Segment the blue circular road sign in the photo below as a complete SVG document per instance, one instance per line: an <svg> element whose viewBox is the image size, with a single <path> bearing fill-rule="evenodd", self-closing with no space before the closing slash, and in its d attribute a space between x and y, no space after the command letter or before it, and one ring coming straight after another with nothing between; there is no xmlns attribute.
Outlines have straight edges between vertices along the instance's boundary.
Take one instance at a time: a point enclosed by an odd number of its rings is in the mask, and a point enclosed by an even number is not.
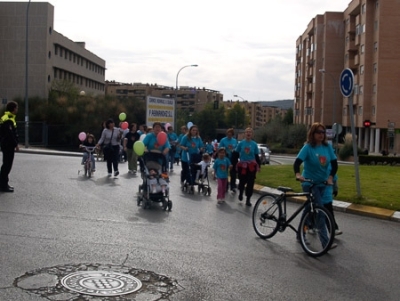
<svg viewBox="0 0 400 301"><path fill-rule="evenodd" d="M352 94L354 86L354 75L351 69L347 68L343 70L340 76L340 88L341 92L344 97L348 97Z"/></svg>

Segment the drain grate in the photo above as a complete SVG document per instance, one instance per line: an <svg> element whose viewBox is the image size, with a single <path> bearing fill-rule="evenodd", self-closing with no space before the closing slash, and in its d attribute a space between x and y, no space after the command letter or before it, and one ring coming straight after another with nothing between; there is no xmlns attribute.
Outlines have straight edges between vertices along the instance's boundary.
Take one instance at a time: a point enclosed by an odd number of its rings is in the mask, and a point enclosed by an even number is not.
<svg viewBox="0 0 400 301"><path fill-rule="evenodd" d="M27 292L41 297L45 299L77 301L86 300L119 300L123 301L144 300L169 300L171 296L183 290L177 281L166 276L150 271L139 269L133 267L108 264L91 263L87 264L71 264L42 268L27 272L14 280L14 286L19 288Z"/></svg>
<svg viewBox="0 0 400 301"><path fill-rule="evenodd" d="M79 293L97 296L117 296L132 293L140 289L142 285L141 281L133 276L116 272L100 271L85 271L81 272L78 272L68 275L61 280L61 284L68 289Z"/></svg>

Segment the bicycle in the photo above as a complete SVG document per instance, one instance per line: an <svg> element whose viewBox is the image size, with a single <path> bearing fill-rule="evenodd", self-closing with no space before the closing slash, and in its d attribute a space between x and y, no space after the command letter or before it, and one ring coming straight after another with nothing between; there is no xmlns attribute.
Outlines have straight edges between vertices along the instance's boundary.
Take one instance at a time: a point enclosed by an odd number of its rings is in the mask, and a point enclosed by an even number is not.
<svg viewBox="0 0 400 301"><path fill-rule="evenodd" d="M96 147L92 146L91 147L87 146L83 146L82 149L88 153L88 154L87 158L83 164L84 166L84 172L86 177L91 178L93 170L93 164L92 160L93 156L93 152L95 151ZM80 170L78 173L79 174Z"/></svg>
<svg viewBox="0 0 400 301"><path fill-rule="evenodd" d="M273 237L278 231L283 233L288 226L295 231L303 249L307 254L313 257L317 257L323 255L328 252L331 247L334 240L335 229L333 218L329 211L322 206L315 204L312 192L313 186L323 183L316 183L306 178L305 181L311 183L310 192L295 193L292 188L280 186L276 188L282 193L278 195L268 193L264 194L257 200L253 210L252 219L253 226L255 231L260 238L267 239ZM289 197L300 197L305 195L306 201L287 219L286 201ZM297 230L291 224L298 214L304 210Z"/></svg>

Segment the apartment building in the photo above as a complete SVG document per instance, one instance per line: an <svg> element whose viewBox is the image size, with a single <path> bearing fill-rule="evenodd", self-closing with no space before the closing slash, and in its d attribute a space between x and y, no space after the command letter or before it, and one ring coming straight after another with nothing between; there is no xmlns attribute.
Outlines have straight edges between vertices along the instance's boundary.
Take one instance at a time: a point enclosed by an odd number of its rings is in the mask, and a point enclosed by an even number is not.
<svg viewBox="0 0 400 301"><path fill-rule="evenodd" d="M223 103L223 95L218 91L204 88L184 86L179 86L177 91L175 87L172 87L155 84L131 83L133 84L125 83L121 83L113 81L106 81L106 94L109 95L114 96L119 99L126 99L134 97L139 100L145 100L147 96L166 98L177 98L177 109L184 110L189 114L204 109L206 104L210 103L214 104L214 102Z"/></svg>
<svg viewBox="0 0 400 301"><path fill-rule="evenodd" d="M374 153L384 150L394 153L400 153L400 117L397 112L400 108L400 103L396 100L400 94L400 54L398 50L400 45L400 20L397 13L400 8L400 2L395 0L353 0L343 12L327 12L323 15L318 15L310 21L305 32L296 40L296 64L294 122L310 125L314 122L319 121L330 127L335 123L341 124L346 132L351 132L351 118L348 98L344 98L341 94L339 84L339 76L343 69L350 68L353 72L355 77L352 101L353 117L356 133L358 146ZM372 123L370 127L364 127L364 120L368 120Z"/></svg>
<svg viewBox="0 0 400 301"><path fill-rule="evenodd" d="M46 2L0 2L0 43L1 47L0 64L0 98L10 100L20 97L24 99L25 93L26 78L28 82L27 91L29 97L47 98L50 89L57 87L56 82L66 80L72 82L81 91L95 95L105 95L105 61L86 49L84 42L75 42L71 40L54 30L54 7ZM26 22L28 12L28 25ZM28 35L25 34L28 28Z"/></svg>

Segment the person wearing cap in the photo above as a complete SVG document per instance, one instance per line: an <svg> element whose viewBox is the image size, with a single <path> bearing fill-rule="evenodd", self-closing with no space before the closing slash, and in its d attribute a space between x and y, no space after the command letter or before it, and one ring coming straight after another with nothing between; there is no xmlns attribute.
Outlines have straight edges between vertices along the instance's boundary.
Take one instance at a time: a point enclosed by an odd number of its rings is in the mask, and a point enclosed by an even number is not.
<svg viewBox="0 0 400 301"><path fill-rule="evenodd" d="M117 177L119 174L118 164L119 162L120 142L123 130L119 128L115 127L114 119L108 119L106 122L106 126L102 133L101 137L97 143L96 147L100 147L100 145L104 145L103 148L104 158L107 162L108 177L112 177L112 169L114 169L114 177Z"/></svg>

